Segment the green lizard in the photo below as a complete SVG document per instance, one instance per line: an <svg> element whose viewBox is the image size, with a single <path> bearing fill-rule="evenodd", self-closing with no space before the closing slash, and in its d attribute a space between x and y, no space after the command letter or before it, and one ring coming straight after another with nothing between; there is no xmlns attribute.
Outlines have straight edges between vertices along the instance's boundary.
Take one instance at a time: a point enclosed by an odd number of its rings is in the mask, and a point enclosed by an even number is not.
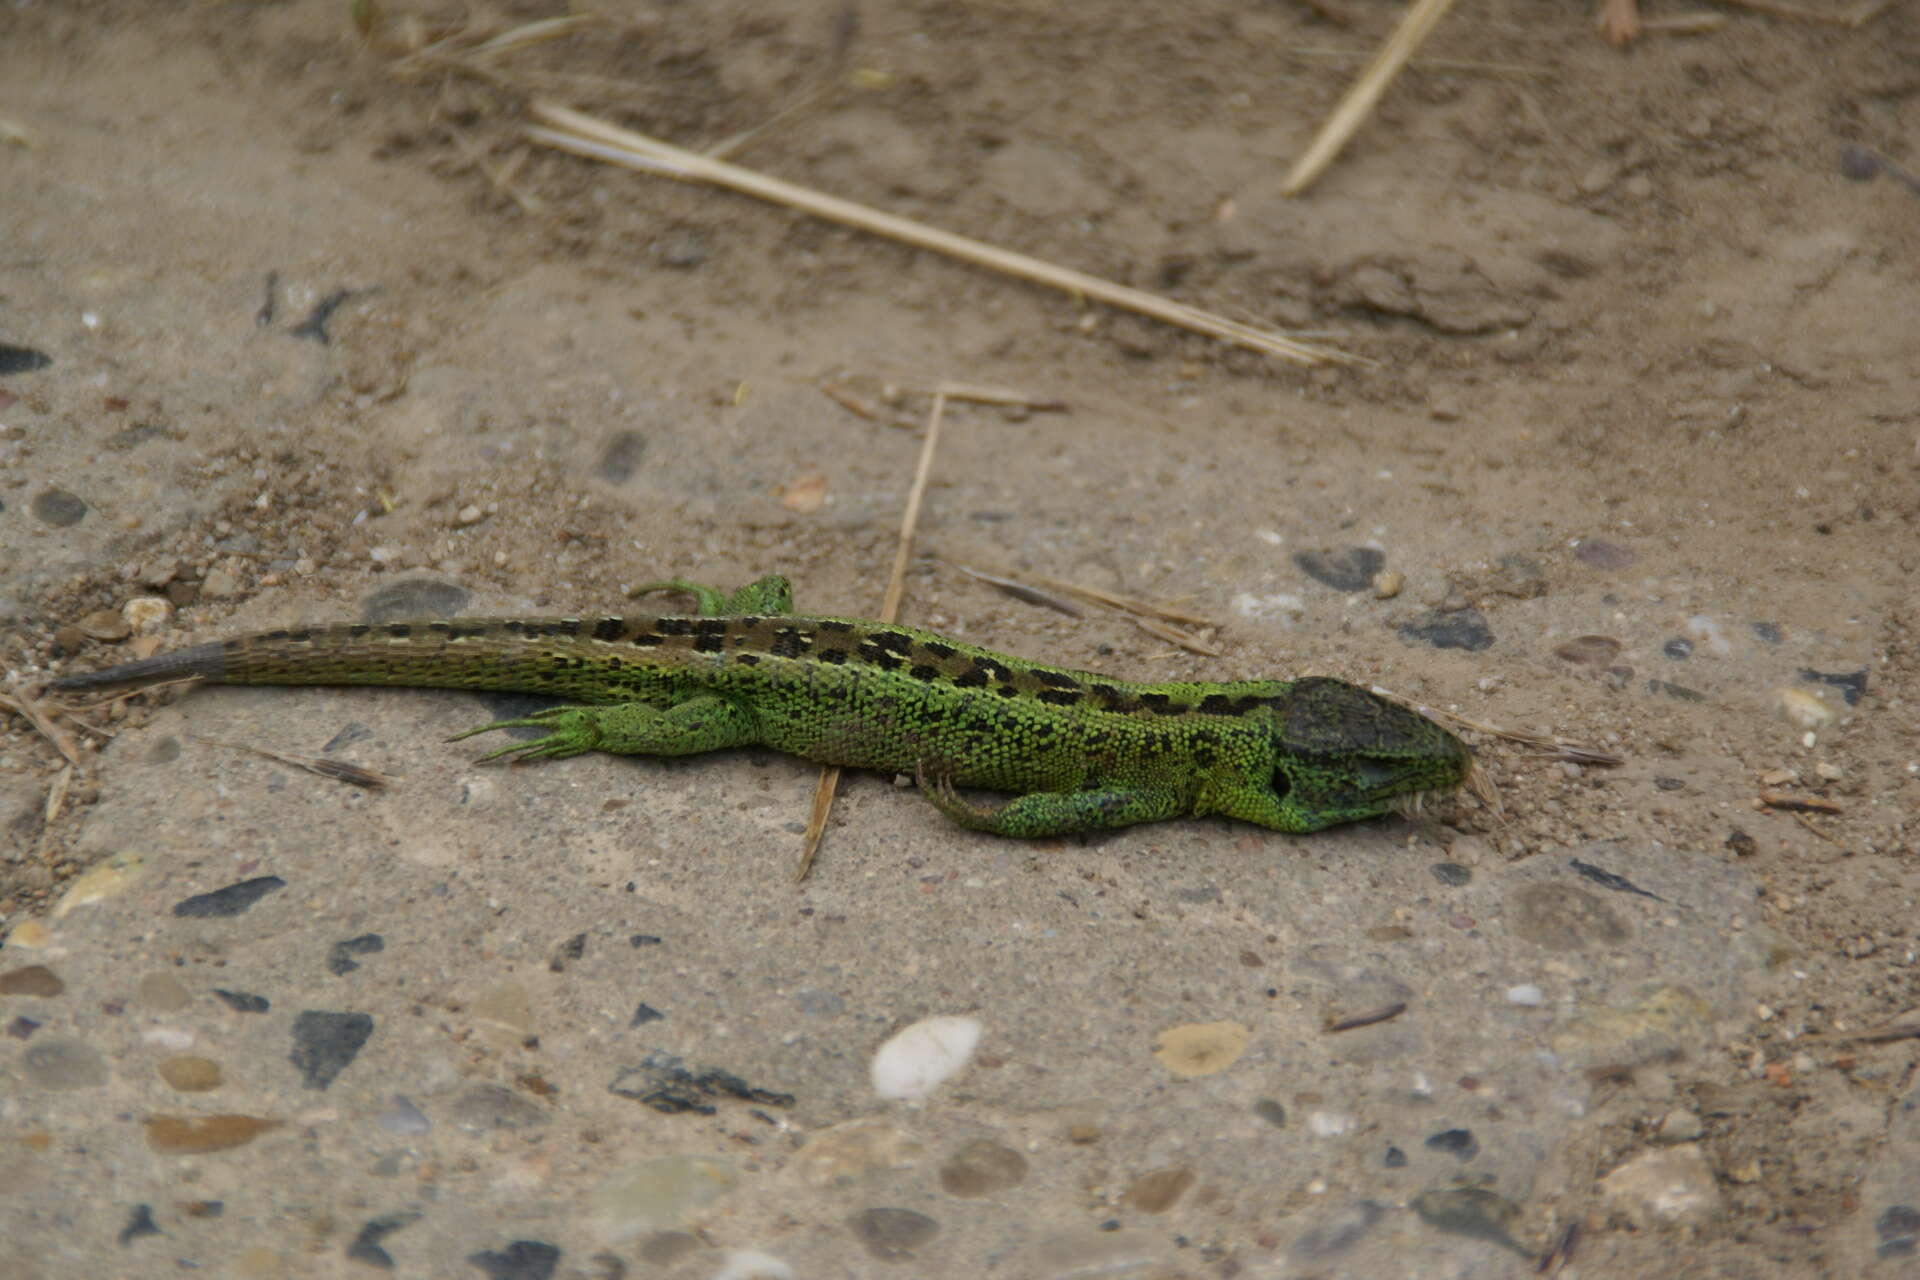
<svg viewBox="0 0 1920 1280"><path fill-rule="evenodd" d="M577 701L458 734L535 725L547 733L482 757L561 758L593 751L676 756L755 744L826 763L912 774L933 806L963 827L1020 837L1061 835L1189 815L1223 814L1284 832L1308 832L1406 807L1424 794L1458 787L1469 774L1471 754L1457 737L1411 710L1335 679L1138 684L1019 659L909 628L863 620L792 614L788 581L771 575L731 594L676 580L636 589L684 591L696 601L697 613L595 618L485 618L334 625L269 632L203 645L52 682L63 690L194 677L214 683L472 688L550 694ZM1005 803L983 804L961 797L955 786L1017 793Z"/></svg>

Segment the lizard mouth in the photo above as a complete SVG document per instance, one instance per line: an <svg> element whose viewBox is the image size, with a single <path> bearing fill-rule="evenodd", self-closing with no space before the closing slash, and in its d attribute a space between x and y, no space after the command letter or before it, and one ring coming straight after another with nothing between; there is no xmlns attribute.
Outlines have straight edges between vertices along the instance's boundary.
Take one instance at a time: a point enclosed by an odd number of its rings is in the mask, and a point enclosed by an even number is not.
<svg viewBox="0 0 1920 1280"><path fill-rule="evenodd" d="M1477 797L1497 812L1499 808L1498 795L1477 760L1471 760L1464 778L1451 785L1406 791L1389 800L1389 810L1408 820L1425 819L1455 803L1463 790Z"/></svg>

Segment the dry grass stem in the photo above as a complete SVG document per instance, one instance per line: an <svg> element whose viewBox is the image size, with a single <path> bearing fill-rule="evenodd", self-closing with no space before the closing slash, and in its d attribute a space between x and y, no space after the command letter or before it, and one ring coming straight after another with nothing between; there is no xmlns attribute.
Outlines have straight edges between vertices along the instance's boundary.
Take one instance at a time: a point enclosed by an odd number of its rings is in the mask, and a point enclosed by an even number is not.
<svg viewBox="0 0 1920 1280"><path fill-rule="evenodd" d="M1283 194L1297 195L1316 180L1365 121L1392 80L1453 4L1453 0L1416 0L1390 37L1326 122L1306 152L1291 170L1282 188Z"/></svg>
<svg viewBox="0 0 1920 1280"><path fill-rule="evenodd" d="M1296 341L1278 332L1252 326L1161 297L851 202L671 145L550 102L535 101L529 111L540 124L528 129L529 137L562 150L646 172L717 185L1067 292L1099 301L1304 365L1371 362L1339 350Z"/></svg>
<svg viewBox="0 0 1920 1280"><path fill-rule="evenodd" d="M938 446L947 397L944 382L936 389L927 422L927 428L903 514L896 555L879 614L879 622L890 623L896 622L920 510ZM795 884L804 881L811 871L837 786L839 766L825 766L816 787L814 801L794 878Z"/></svg>
<svg viewBox="0 0 1920 1280"><path fill-rule="evenodd" d="M78 743L59 725L53 715L48 714L41 699L15 686L0 695L0 709L10 710L19 715L52 744L69 765L79 765L80 757Z"/></svg>

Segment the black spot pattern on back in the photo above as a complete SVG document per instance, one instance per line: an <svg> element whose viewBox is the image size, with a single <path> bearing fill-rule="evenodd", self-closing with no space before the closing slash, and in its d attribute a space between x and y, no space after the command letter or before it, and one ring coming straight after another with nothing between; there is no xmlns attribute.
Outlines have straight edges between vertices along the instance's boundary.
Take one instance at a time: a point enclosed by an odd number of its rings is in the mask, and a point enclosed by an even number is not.
<svg viewBox="0 0 1920 1280"><path fill-rule="evenodd" d="M725 646L725 636L721 634L700 634L695 637L692 647L695 652L702 653L719 653L723 651Z"/></svg>
<svg viewBox="0 0 1920 1280"><path fill-rule="evenodd" d="M660 634L673 636L690 634L693 629L693 619L678 617L663 617L655 620L655 628Z"/></svg>
<svg viewBox="0 0 1920 1280"><path fill-rule="evenodd" d="M734 661L741 665L750 667L757 665L760 661L759 655L751 653L735 654ZM831 651L822 651L820 655L823 661L826 660L826 653Z"/></svg>
<svg viewBox="0 0 1920 1280"><path fill-rule="evenodd" d="M842 665L849 661L851 654L848 650L837 648L822 648L813 655L821 662L832 665ZM741 655L743 660L748 655Z"/></svg>
<svg viewBox="0 0 1920 1280"><path fill-rule="evenodd" d="M891 631L875 631L868 634L862 641L862 647L871 647L903 657L909 655L913 646L913 637L903 633Z"/></svg>
<svg viewBox="0 0 1920 1280"><path fill-rule="evenodd" d="M851 632L854 628L853 624L847 621L838 619L821 619L818 624L820 629L825 632L844 633Z"/></svg>
<svg viewBox="0 0 1920 1280"><path fill-rule="evenodd" d="M412 633L413 629L409 624L397 623L385 625L384 631L387 636L397 639L403 639L409 637Z"/></svg>
<svg viewBox="0 0 1920 1280"><path fill-rule="evenodd" d="M791 627L782 627L777 630L768 650L773 656L790 658L800 656L806 652L811 644L811 637Z"/></svg>
<svg viewBox="0 0 1920 1280"><path fill-rule="evenodd" d="M937 640L928 639L922 641L921 648L925 653L942 660L952 657L958 651L954 646Z"/></svg>
<svg viewBox="0 0 1920 1280"><path fill-rule="evenodd" d="M349 638L357 639L363 637L368 634L371 629L369 625L365 624L352 624L347 629L347 634Z"/></svg>
<svg viewBox="0 0 1920 1280"><path fill-rule="evenodd" d="M1062 672L1042 668L1030 671L1031 676L1040 683L1059 689L1079 689L1080 683L1075 678Z"/></svg>
<svg viewBox="0 0 1920 1280"><path fill-rule="evenodd" d="M592 633L593 639L605 642L614 642L620 640L624 633L624 624L620 618L606 618L599 621L595 626Z"/></svg>
<svg viewBox="0 0 1920 1280"><path fill-rule="evenodd" d="M664 643L665 637L655 632L645 632L633 636L630 641L633 645L643 647L651 647L658 646Z"/></svg>
<svg viewBox="0 0 1920 1280"><path fill-rule="evenodd" d="M908 672L909 676L914 680L925 683L934 681L939 675L937 668L926 665L914 665Z"/></svg>
<svg viewBox="0 0 1920 1280"><path fill-rule="evenodd" d="M953 684L960 688L977 688L984 687L988 682L988 675L984 670L976 666L970 668L954 677Z"/></svg>
<svg viewBox="0 0 1920 1280"><path fill-rule="evenodd" d="M1077 704L1082 700L1083 694L1077 690L1057 689L1046 689L1038 692L1037 697L1039 701L1052 705L1061 706L1069 706Z"/></svg>

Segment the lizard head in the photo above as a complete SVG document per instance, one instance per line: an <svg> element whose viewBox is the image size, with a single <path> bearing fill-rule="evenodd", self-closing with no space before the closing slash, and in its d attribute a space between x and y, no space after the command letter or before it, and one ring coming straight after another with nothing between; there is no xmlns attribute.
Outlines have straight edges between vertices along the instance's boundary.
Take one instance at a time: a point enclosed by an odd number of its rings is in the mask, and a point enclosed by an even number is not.
<svg viewBox="0 0 1920 1280"><path fill-rule="evenodd" d="M1325 678L1304 678L1293 682L1274 725L1274 765L1270 785L1287 830L1304 832L1405 809L1429 793L1453 790L1467 780L1473 760L1465 744L1437 723L1405 707L1342 681Z"/></svg>

